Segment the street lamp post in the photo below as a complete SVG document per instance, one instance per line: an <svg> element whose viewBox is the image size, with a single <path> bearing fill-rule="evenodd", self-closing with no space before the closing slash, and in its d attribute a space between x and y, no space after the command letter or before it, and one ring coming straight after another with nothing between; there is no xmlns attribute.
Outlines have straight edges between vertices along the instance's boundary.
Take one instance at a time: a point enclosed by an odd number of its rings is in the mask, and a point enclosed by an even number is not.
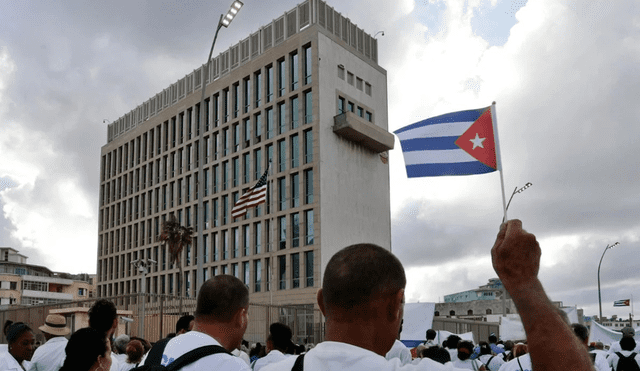
<svg viewBox="0 0 640 371"><path fill-rule="evenodd" d="M204 177L203 173L204 159L204 134L205 128L203 125L205 116L204 111L205 92L207 77L210 67L212 55L219 31L223 26L227 28L244 4L240 1L234 0L226 15L221 14L207 60L206 67L201 75L201 95L198 128L199 132L198 151L198 177L197 181L199 194L198 193L197 218L197 275L196 292L202 286L204 279L203 265L204 255L204 250L203 231L205 227L203 219L204 212L203 201Z"/></svg>
<svg viewBox="0 0 640 371"><path fill-rule="evenodd" d="M598 286L599 306L599 318L601 324L602 322L602 308L601 299L600 278L600 269L603 258L607 250L617 245L619 245L619 242L615 242L615 243L611 245L607 245L603 252L598 267Z"/></svg>
<svg viewBox="0 0 640 371"><path fill-rule="evenodd" d="M145 311L146 299L146 275L148 272L148 267L152 264L158 264L155 260L147 258L145 259L137 259L131 262L132 265L137 268L142 275L140 287L140 292L142 297L141 302L141 312L139 324L139 337L144 338L145 319L146 315Z"/></svg>

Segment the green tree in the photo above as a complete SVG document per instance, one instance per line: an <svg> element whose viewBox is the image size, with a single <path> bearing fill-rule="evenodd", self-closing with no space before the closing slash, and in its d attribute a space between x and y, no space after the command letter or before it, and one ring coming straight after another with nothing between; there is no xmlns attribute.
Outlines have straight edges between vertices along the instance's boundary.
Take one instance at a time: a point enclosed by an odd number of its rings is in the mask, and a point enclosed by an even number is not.
<svg viewBox="0 0 640 371"><path fill-rule="evenodd" d="M183 306L182 280L183 272L181 258L184 247L192 243L193 228L182 226L173 214L170 214L169 219L162 223L161 233L158 239L162 244L163 247L168 246L170 261L175 266L177 263L179 270L179 274L177 282L179 301L179 315L182 316Z"/></svg>

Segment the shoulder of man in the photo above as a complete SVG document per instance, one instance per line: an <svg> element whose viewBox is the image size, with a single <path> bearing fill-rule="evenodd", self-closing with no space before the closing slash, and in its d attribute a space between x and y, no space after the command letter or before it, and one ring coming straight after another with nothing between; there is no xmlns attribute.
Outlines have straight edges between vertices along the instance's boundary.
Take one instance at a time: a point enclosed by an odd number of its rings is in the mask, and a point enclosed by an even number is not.
<svg viewBox="0 0 640 371"><path fill-rule="evenodd" d="M261 371L288 371L292 369L295 362L297 358L297 356L291 356L293 357L288 357L284 360L266 365L259 370Z"/></svg>

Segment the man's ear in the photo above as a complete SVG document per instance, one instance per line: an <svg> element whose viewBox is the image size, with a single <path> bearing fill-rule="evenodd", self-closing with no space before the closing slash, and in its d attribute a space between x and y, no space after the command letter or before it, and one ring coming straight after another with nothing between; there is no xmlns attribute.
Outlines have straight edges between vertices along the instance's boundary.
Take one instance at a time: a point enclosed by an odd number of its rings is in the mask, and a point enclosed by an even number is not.
<svg viewBox="0 0 640 371"><path fill-rule="evenodd" d="M232 319L233 323L236 327L243 327L246 325L247 317L244 313L248 313L248 308L244 307L243 307L239 309L238 309L234 315Z"/></svg>
<svg viewBox="0 0 640 371"><path fill-rule="evenodd" d="M404 295L404 289L400 289L398 292L390 296L389 297L387 305L387 318L391 321L401 320L403 315Z"/></svg>
<svg viewBox="0 0 640 371"><path fill-rule="evenodd" d="M319 308L324 316L326 317L325 304L324 306L323 292L322 288L318 290L317 295L317 301Z"/></svg>

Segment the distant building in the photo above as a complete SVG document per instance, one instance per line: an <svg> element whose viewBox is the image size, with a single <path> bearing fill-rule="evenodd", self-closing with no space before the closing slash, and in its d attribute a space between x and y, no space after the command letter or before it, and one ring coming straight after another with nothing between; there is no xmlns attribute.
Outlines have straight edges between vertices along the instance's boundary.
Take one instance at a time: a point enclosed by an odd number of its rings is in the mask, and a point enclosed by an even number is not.
<svg viewBox="0 0 640 371"><path fill-rule="evenodd" d="M434 316L438 316L473 320L490 321L495 321L496 315L501 315L505 313L511 317L517 317L517 309L507 291L504 303L504 311L502 296L505 292L501 281L497 278L491 278L488 283L475 289L465 291L447 295L444 298L444 303L436 303ZM561 309L565 308L561 301L552 301L552 304ZM582 309L578 309L577 313L578 319L582 318Z"/></svg>
<svg viewBox="0 0 640 371"><path fill-rule="evenodd" d="M502 295L504 291L501 281L497 278L491 278L488 283L475 289L465 291L447 295L444 298L444 303L436 303L435 312L435 316L441 316L483 320L488 315L503 314L503 306ZM517 313L515 306L507 292L505 304L506 314L513 314Z"/></svg>
<svg viewBox="0 0 640 371"><path fill-rule="evenodd" d="M49 304L87 299L95 296L95 275L81 274L76 275L54 272L43 266L27 264L27 257L11 247L0 247L0 309L5 309L12 305L30 305Z"/></svg>

